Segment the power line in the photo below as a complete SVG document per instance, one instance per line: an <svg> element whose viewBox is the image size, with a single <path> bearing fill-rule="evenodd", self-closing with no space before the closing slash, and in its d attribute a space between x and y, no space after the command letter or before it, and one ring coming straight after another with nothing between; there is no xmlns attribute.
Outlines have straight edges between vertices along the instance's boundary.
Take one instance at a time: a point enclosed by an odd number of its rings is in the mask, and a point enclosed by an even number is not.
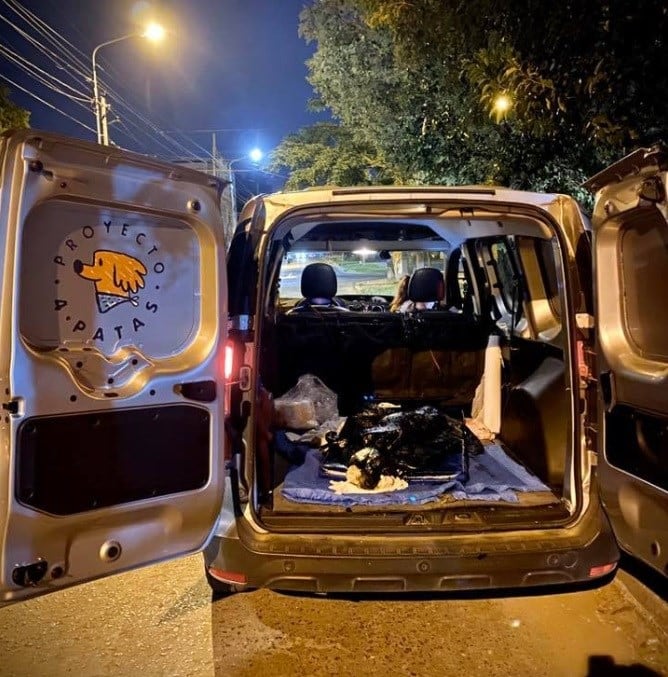
<svg viewBox="0 0 668 677"><path fill-rule="evenodd" d="M82 61L73 53L62 45L71 43L44 22L17 3L9 4L8 0L2 0L4 4L20 15L40 36L58 48L61 54L55 53L9 19L0 14L0 19L11 26L17 33L35 47L59 68L69 68L82 78L87 85L87 73L77 66L85 67ZM160 140L163 135L149 120L137 113L131 105L126 103L119 93L114 95L120 106L126 107L127 111L135 116L152 129L153 133L157 135L157 139L150 134L146 134L152 143L160 147L170 155L176 152L180 153L184 151L189 152L183 145L173 141L171 148ZM47 101L16 84L21 89L42 103L76 121L87 129L94 130L68 115ZM33 73L29 73L44 85L49 85ZM139 142L137 136L133 134L127 134L134 142ZM68 59L72 60L76 65L69 64ZM84 53L72 45L82 55ZM139 143L139 148L144 144ZM127 127L123 133L127 133Z"/></svg>
<svg viewBox="0 0 668 677"><path fill-rule="evenodd" d="M140 111L137 103L127 99L111 86L110 81L117 81L121 79L114 75L115 70L105 59L100 69L105 76L102 86L113 106L124 119L117 116L117 120L120 124L119 132L142 150L145 146L139 137L144 137L171 160L175 154L190 157L202 156L213 159L212 153L203 146L187 136L187 133L199 133L259 131L263 128L223 128L216 130L191 130L187 132L177 129L166 132ZM19 35L53 63L79 86L90 87L91 67L87 62L88 55L35 14L15 0L1 0L3 4L15 13L33 31L38 35L38 39L0 13L0 19L11 26ZM38 67L6 46L0 53L42 85L64 96L86 109L85 103L92 102L92 98L85 97L80 90ZM90 131L94 130L52 104L3 76L7 80L43 104L69 118ZM63 89L67 89L82 97L75 96ZM178 135L174 139L170 134Z"/></svg>
<svg viewBox="0 0 668 677"><path fill-rule="evenodd" d="M2 78L17 88L36 99L43 104L65 116L91 132L95 132L95 130L80 121L54 105L46 101L32 92L15 82L0 72L0 78Z"/></svg>
<svg viewBox="0 0 668 677"><path fill-rule="evenodd" d="M206 133L229 132L252 131L266 131L267 128L218 128L216 129L203 129L181 130L182 129L165 130L169 133Z"/></svg>
<svg viewBox="0 0 668 677"><path fill-rule="evenodd" d="M90 103L91 99L85 95L53 75L33 64L23 57L7 47L0 45L0 56L3 56L38 82L48 88L75 101L86 102ZM66 87L76 93L78 96L63 90L61 87ZM60 87L56 86L54 82L59 84ZM50 82L47 77L54 81Z"/></svg>
<svg viewBox="0 0 668 677"><path fill-rule="evenodd" d="M16 0L1 0L25 22L45 38L66 58L70 58L75 65L69 64L65 64L83 78L84 84L89 81L88 67L87 63L78 58L71 50L68 50L67 45L80 54L87 58L85 54L68 40L36 15L28 9L23 6Z"/></svg>
<svg viewBox="0 0 668 677"><path fill-rule="evenodd" d="M69 67L71 69L71 65L63 61L62 57L59 56L42 44L36 39L2 14L0 14L0 19L11 26L18 34L31 44L54 63L59 68L65 70Z"/></svg>

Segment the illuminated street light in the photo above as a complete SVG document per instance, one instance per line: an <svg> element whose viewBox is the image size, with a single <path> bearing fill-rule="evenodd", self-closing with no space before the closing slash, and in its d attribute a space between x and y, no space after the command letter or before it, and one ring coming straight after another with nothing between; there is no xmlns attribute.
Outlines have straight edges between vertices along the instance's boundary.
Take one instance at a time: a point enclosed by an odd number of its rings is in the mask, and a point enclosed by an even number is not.
<svg viewBox="0 0 668 677"><path fill-rule="evenodd" d="M150 41L155 42L160 42L165 36L165 31L164 27L159 24L152 22L146 28L142 36Z"/></svg>
<svg viewBox="0 0 668 677"><path fill-rule="evenodd" d="M500 93L495 98L493 102L492 111L495 114L497 121L501 120L511 109L513 105L513 100L507 93Z"/></svg>
<svg viewBox="0 0 668 677"><path fill-rule="evenodd" d="M263 156L263 152L258 148L254 148L250 151L249 155L249 159L253 162L258 163L262 160Z"/></svg>
<svg viewBox="0 0 668 677"><path fill-rule="evenodd" d="M143 33L134 33L119 37L102 43L95 47L92 53L93 100L96 118L97 132L97 142L103 145L109 145L108 129L107 124L107 113L108 105L104 97L100 97L98 85L96 57L98 52L101 48L133 38L140 37L148 40L152 42L158 42L163 39L165 33L165 29L157 23L152 23L148 25Z"/></svg>
<svg viewBox="0 0 668 677"><path fill-rule="evenodd" d="M256 164L260 162L264 154L260 149L256 147L251 150L248 154L231 160L228 163L231 200L231 204L234 217L234 221L236 221L237 212L236 209L236 181L234 172L232 168L233 164L242 160L249 160Z"/></svg>

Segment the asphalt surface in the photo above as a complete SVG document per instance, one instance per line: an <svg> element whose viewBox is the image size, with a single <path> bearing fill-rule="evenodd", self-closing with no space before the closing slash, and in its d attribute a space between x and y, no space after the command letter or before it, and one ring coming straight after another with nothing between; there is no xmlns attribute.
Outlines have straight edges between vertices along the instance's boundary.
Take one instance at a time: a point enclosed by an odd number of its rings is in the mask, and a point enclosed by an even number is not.
<svg viewBox="0 0 668 677"><path fill-rule="evenodd" d="M530 675L607 677L668 674L668 636L664 601L632 595L622 577L594 590L535 596L465 599L422 597L383 599L340 599L282 594L264 590L237 595L212 602L199 555L92 583L0 609L0 675L34 676L87 675L209 675L222 676L410 675L459 676Z"/></svg>
<svg viewBox="0 0 668 677"><path fill-rule="evenodd" d="M358 283L361 281L366 281L375 279L384 283L387 279L387 274L384 272L380 272L374 275L369 272L352 272L344 270L336 265L335 270L337 277L337 295L347 295L364 294L368 292L358 289ZM287 298L301 298L301 277L304 265L290 264L282 268L280 292L282 297Z"/></svg>

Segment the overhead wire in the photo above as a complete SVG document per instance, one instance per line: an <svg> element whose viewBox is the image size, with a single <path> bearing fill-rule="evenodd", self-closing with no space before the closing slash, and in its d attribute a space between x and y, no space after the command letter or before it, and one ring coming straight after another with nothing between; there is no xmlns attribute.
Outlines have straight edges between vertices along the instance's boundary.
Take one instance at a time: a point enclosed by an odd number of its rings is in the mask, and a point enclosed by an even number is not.
<svg viewBox="0 0 668 677"><path fill-rule="evenodd" d="M214 159L211 151L195 141L179 128L168 133L139 110L140 106L124 97L111 83L121 79L105 59L98 66L103 76L100 82L102 91L107 95L117 120L111 120L120 124L119 133L137 145L137 151L145 151L146 144L141 141L140 137L146 138L154 149L164 153L167 159L172 159L175 154L188 157L204 157ZM8 8L40 36L40 41L0 13L0 18L8 24L23 38L71 78L74 84L88 88L91 82L91 67L88 63L89 56L33 12L16 0L0 0ZM10 55L23 61L25 72L31 65L35 69L28 74L41 84L80 106L86 108L85 102L93 103L92 97L77 97L60 89L64 88L81 95L81 90L48 73L6 47L5 57L12 60ZM31 92L26 92L44 104L71 119L87 129L94 132L92 128ZM51 84L35 70L52 79ZM240 131L235 128L220 131Z"/></svg>
<svg viewBox="0 0 668 677"><path fill-rule="evenodd" d="M21 36L59 68L63 70L72 70L71 64L69 64L60 56L56 54L45 45L18 26L4 15L0 14L0 19L6 23L16 31ZM83 84L86 84L86 75L77 71L80 78L83 77ZM71 73L72 77L75 76Z"/></svg>
<svg viewBox="0 0 668 677"><path fill-rule="evenodd" d="M11 9L29 25L30 25L47 40L64 56L74 63L66 64L70 69L75 71L79 77L83 78L85 84L90 81L90 76L88 62L88 56L71 42L35 14L15 0L2 0L4 4ZM85 61L79 58L74 52L77 52L86 59Z"/></svg>
<svg viewBox="0 0 668 677"><path fill-rule="evenodd" d="M114 101L130 115L135 117L152 130L155 135L154 140L160 139L163 148L167 144L171 145L171 153L185 154L187 156L194 156L193 150L169 135L154 122L142 113L137 110L138 106L134 105L126 100L123 96L107 83L103 86L112 101ZM209 151L200 146L197 148L204 152L207 157L213 157Z"/></svg>
<svg viewBox="0 0 668 677"><path fill-rule="evenodd" d="M0 73L0 77L22 91L36 99L41 103L63 115L91 132L95 133L95 130L66 112L35 94L19 84L4 74Z"/></svg>
<svg viewBox="0 0 668 677"><path fill-rule="evenodd" d="M137 148L141 148L145 145L140 139L130 128L126 121L120 118L115 122L123 128L121 133L135 142L137 146Z"/></svg>
<svg viewBox="0 0 668 677"><path fill-rule="evenodd" d="M40 68L13 50L5 46L0 44L0 56L3 56L38 82L46 87L75 101L91 103L91 98L48 72ZM74 94L66 91L62 88L69 88Z"/></svg>
<svg viewBox="0 0 668 677"><path fill-rule="evenodd" d="M0 18L7 23L22 37L35 47L53 63L59 68L68 69L75 80L83 80L84 84L88 85L90 78L85 70L86 64L79 58L75 52L85 56L83 52L54 29L16 1L10 0L1 1L16 13L42 37L57 48L60 54L55 53L5 16L0 14ZM161 134L154 126L151 133L147 135L151 142L159 147L170 156L175 152L183 152L183 148L178 144L172 144L171 148L161 140ZM126 106L127 111L135 116L145 124L152 125L148 119L138 114L132 105L125 103L120 94L114 93L117 100L121 106ZM126 135L142 148L143 145L135 134L130 133ZM42 99L37 97L40 102L49 103ZM125 134L129 131L126 124ZM71 50L64 46L69 45Z"/></svg>

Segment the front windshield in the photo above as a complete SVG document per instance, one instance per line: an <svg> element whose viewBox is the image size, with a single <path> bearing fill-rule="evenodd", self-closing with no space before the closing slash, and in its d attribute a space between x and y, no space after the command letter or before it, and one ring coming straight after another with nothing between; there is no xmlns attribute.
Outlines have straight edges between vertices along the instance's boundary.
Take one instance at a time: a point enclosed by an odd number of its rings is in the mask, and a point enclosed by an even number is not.
<svg viewBox="0 0 668 677"><path fill-rule="evenodd" d="M291 251L285 256L281 264L280 275L279 297L281 301L296 300L301 298L301 277L304 267L311 263L322 262L332 266L337 276L337 296L379 296L392 297L395 293L398 282L404 275L411 275L416 268L433 267L445 272L447 251L389 251L359 250L354 251L305 252Z"/></svg>

